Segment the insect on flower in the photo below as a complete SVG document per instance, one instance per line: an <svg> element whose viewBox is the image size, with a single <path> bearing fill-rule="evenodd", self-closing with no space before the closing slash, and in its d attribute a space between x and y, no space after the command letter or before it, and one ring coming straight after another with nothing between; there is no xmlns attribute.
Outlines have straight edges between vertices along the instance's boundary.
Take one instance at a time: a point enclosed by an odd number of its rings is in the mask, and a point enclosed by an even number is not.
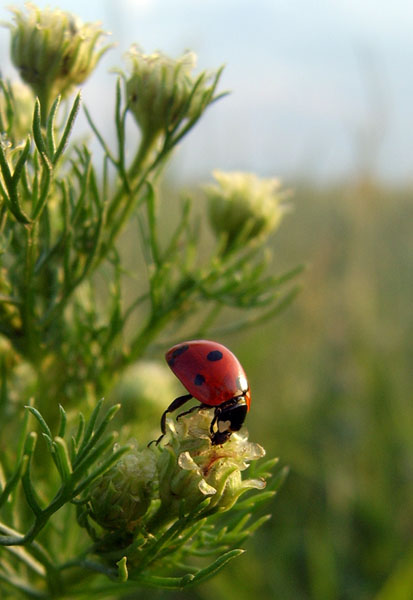
<svg viewBox="0 0 413 600"><path fill-rule="evenodd" d="M201 404L179 414L177 419L196 410L215 407L214 417L211 422L210 429L211 441L213 445L222 444L228 440L232 433L241 429L250 406L250 391L245 372L236 356L226 347L216 342L205 340L196 340L179 343L168 350L165 357L168 365L189 393L175 399L162 414L160 427L163 434L156 440L157 445L166 433L166 416L179 408L192 398L197 399Z"/></svg>

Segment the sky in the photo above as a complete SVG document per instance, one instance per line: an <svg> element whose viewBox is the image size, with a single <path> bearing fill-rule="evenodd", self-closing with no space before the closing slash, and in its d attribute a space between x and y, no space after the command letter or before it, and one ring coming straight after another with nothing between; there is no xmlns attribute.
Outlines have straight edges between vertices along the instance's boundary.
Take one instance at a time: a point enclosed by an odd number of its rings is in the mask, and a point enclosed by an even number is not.
<svg viewBox="0 0 413 600"><path fill-rule="evenodd" d="M36 5L57 7L73 12L85 21L101 21L104 29L111 31L111 41L117 41L117 47L106 55L84 88L84 100L103 129L111 117L114 77L109 69L124 64L122 57L132 43L136 43L147 53L160 50L176 58L187 48L198 54L198 68L211 70L226 64L220 89L231 90L231 94L210 108L196 127L183 142L174 159L174 173L177 178L206 178L212 169L255 171L264 176L277 176L287 180L303 177L326 181L341 180L366 171L387 181L398 182L411 181L413 170L413 120L411 115L413 102L413 2L406 0L231 0L64 0L55 3L38 1ZM1 69L5 75L15 75L8 61L9 31L0 29ZM8 3L1 2L0 20L9 20Z"/></svg>

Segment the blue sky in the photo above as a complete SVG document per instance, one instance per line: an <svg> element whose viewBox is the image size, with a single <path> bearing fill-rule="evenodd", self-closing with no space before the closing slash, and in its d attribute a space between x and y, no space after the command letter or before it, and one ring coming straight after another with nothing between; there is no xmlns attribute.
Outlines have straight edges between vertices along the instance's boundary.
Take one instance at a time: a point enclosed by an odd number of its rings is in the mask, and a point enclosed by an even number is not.
<svg viewBox="0 0 413 600"><path fill-rule="evenodd" d="M411 114L413 102L413 3L403 0L171 0L62 0L56 3L38 1L39 6L52 5L74 12L84 20L101 21L119 47L108 54L85 87L84 96L89 108L93 106L98 121L104 126L112 107L110 87L115 77L107 71L121 62L122 53L135 41L147 52L159 49L174 56L189 48L197 52L199 68L214 68L226 63L221 88L232 90L232 94L211 108L197 127L182 145L174 159L176 177L205 178L212 168L253 170L263 175L275 175L288 180L304 175L318 179L341 179L366 167L386 180L410 180L413 172L413 120ZM5 28L0 35L3 72L12 73L6 61L9 33ZM2 3L0 18L6 20L8 3Z"/></svg>

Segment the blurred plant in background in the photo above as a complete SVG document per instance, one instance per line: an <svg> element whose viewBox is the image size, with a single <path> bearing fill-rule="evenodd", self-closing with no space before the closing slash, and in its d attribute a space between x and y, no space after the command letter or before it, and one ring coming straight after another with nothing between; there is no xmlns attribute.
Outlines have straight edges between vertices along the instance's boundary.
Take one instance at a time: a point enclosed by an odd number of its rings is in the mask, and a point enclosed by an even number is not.
<svg viewBox="0 0 413 600"><path fill-rule="evenodd" d="M262 457L265 451L242 431L221 447L211 446L208 434L209 415L198 413L169 428L166 444L145 448L153 434L151 418L170 402L174 387L159 365L140 360L179 339L222 335L268 319L287 305L297 292L290 282L301 269L290 269L280 276L268 274L269 252L263 252L263 243L280 222L282 193L278 182L238 173L216 174L220 186L208 189L211 223L216 238L206 253L201 245L208 223L194 214L191 198L186 198L165 228L165 201L158 191L158 178L173 151L210 105L225 94L216 93L221 71L193 76L194 56L188 53L176 61L161 54L145 55L134 49L127 56L129 71L119 75L115 89L115 145L109 144L93 120L93 109L85 110L88 122L103 150L102 164L97 165L88 146L71 137L81 103L79 93L63 117L60 104L91 73L107 47L98 48L103 32L97 25L84 25L66 12L38 9L29 3L25 12L13 8L15 22L10 24L12 60L34 96L6 81L1 82L0 119L0 226L1 230L0 311L1 354L0 421L2 426L0 486L0 577L7 593L47 598L63 596L110 597L120 593L137 593L142 585L171 589L192 586L211 577L241 551L236 547L268 518L254 514L264 500L272 497L286 474L280 470L266 491L248 495L242 502L235 502L242 493L262 489L276 461L267 461L249 469L249 479L241 477L250 462ZM127 267L121 237L126 230L139 240L140 254L131 270ZM34 417L42 434L41 449L36 451L37 433L29 430L29 419ZM126 149L129 136L139 139L133 158L128 158ZM114 446L117 428L134 442ZM100 396L110 396L113 405L102 417ZM247 311L236 320L233 311ZM118 414L119 400L126 405Z"/></svg>
<svg viewBox="0 0 413 600"><path fill-rule="evenodd" d="M237 245L241 241L247 244L258 244L263 242L270 232L278 226L286 210L286 204L282 202L288 193L280 190L281 184L278 179L262 179L251 173L234 172L228 173L216 170L213 174L217 183L204 186L209 200L209 211L212 227L218 236L224 234L226 238L226 244L225 251L230 250L233 245Z"/></svg>
<svg viewBox="0 0 413 600"><path fill-rule="evenodd" d="M303 289L283 319L266 324L265 331L252 331L247 341L239 337L239 352L256 384L253 392L260 398L260 409L250 413L249 425L261 435L268 453L281 453L292 469L277 502L276 516L252 539L253 551L242 557L211 582L199 593L179 595L180 600L233 597L242 600L255 597L300 600L411 600L413 587L412 535L413 513L413 407L411 393L413 386L412 355L413 239L412 234L413 208L411 187L386 187L376 180L364 179L323 187L303 181L294 188L294 206L297 217L290 220L288 228L281 228L274 242L274 250L282 266L302 256L311 256ZM238 579L240 568L249 574L241 583Z"/></svg>

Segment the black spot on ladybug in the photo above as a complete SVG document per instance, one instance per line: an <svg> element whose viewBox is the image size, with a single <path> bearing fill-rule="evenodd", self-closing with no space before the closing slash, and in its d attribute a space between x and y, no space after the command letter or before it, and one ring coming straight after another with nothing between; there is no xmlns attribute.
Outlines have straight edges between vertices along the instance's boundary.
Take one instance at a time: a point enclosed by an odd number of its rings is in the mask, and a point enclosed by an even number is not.
<svg viewBox="0 0 413 600"><path fill-rule="evenodd" d="M213 362L221 360L223 357L223 356L222 352L218 350L214 350L214 351L209 352L206 359Z"/></svg>
<svg viewBox="0 0 413 600"><path fill-rule="evenodd" d="M202 385L205 381L205 377L201 374L197 374L195 378L194 379L194 384L198 386Z"/></svg>
<svg viewBox="0 0 413 600"><path fill-rule="evenodd" d="M180 346L173 351L172 356L168 361L168 365L172 368L174 366L175 360L178 357L186 351L187 351L189 347L187 344L183 344L185 345Z"/></svg>
<svg viewBox="0 0 413 600"><path fill-rule="evenodd" d="M173 351L172 356L174 358L176 358L188 350L189 346L187 345L183 345L181 346L180 346Z"/></svg>

